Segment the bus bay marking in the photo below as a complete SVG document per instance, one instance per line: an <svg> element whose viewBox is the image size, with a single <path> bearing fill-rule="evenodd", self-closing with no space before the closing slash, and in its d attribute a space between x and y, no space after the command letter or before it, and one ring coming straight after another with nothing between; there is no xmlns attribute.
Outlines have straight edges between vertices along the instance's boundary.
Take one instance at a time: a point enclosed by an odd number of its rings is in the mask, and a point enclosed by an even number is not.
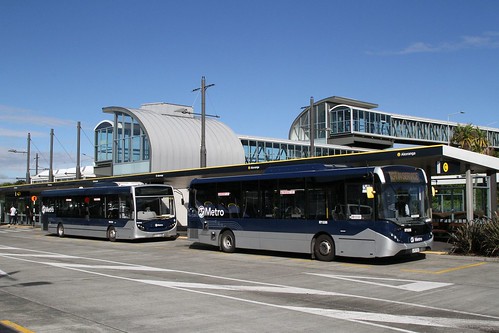
<svg viewBox="0 0 499 333"><path fill-rule="evenodd" d="M1 255L7 258L72 270L99 276L168 288L177 290L233 300L251 304L310 314L358 323L370 326L384 328L388 330L407 332L415 332L408 329L390 326L390 324L403 324L436 327L447 327L461 329L472 329L478 327L495 330L499 328L499 317L495 316L464 311L448 309L414 303L321 290L296 287L226 277L200 273L130 264L101 259L85 257L71 257L77 260L92 260L98 262L106 263L112 265L85 265L69 263L60 263L42 262L35 260L30 260L26 257L19 257L5 253ZM215 291L265 292L325 296L337 296L412 307L429 310L436 310L454 315L458 314L477 317L481 319L467 319L432 316L418 316L396 315L374 312L355 311L295 306L264 302L251 299L216 293ZM129 270L160 271L185 274L191 276L235 282L240 284L218 284L194 283L179 281L140 279L87 270L93 268ZM46 254L52 254L55 258L59 254L48 252L0 246L0 249L9 250L21 250ZM365 277L355 277L360 283L362 279L418 282L412 280L388 279ZM349 276L337 276L331 275L330 277L352 278ZM324 276L324 274L304 273L313 275Z"/></svg>
<svg viewBox="0 0 499 333"><path fill-rule="evenodd" d="M6 276L9 277L11 276L7 273L1 270L0 271L0 277L2 276Z"/></svg>
<svg viewBox="0 0 499 333"><path fill-rule="evenodd" d="M437 275L455 271L480 266L486 264L486 262L480 262L478 263L470 264L461 266L444 269L438 271L420 270L414 270L408 269L402 270L406 272L420 273L429 274L433 274Z"/></svg>
<svg viewBox="0 0 499 333"><path fill-rule="evenodd" d="M391 288L404 290L418 292L425 291L438 288L445 287L453 285L453 283L446 283L426 281L411 280L401 279L385 278L381 278L361 276L353 276L337 275L314 273L304 273L306 274L330 278L343 280L368 284ZM392 284L377 282L373 281L384 281L397 283L400 282L406 282L408 283L397 285Z"/></svg>

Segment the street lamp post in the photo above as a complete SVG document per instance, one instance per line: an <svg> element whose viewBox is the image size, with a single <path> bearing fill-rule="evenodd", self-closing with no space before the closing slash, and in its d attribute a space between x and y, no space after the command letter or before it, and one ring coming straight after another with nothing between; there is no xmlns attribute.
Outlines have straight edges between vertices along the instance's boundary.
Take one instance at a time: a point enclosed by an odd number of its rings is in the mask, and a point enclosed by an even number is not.
<svg viewBox="0 0 499 333"><path fill-rule="evenodd" d="M463 111L459 111L461 112L452 113L447 115L447 133L448 145L449 147L451 142L450 133L450 117L454 115L462 114L466 113Z"/></svg>
<svg viewBox="0 0 499 333"><path fill-rule="evenodd" d="M201 87L199 88L194 89L193 92L196 91L201 90L201 126L201 136L200 159L200 167L202 168L206 167L206 144L205 139L206 141L205 127L206 122L205 103L205 92L207 88L214 86L214 84L212 84L206 85L205 78L206 77L202 76L201 85Z"/></svg>
<svg viewBox="0 0 499 333"><path fill-rule="evenodd" d="M29 184L30 182L30 143L31 139L30 137L30 133L28 133L27 140L27 150L25 151L21 151L14 149L9 149L8 152L15 153L27 154L26 171L26 184Z"/></svg>

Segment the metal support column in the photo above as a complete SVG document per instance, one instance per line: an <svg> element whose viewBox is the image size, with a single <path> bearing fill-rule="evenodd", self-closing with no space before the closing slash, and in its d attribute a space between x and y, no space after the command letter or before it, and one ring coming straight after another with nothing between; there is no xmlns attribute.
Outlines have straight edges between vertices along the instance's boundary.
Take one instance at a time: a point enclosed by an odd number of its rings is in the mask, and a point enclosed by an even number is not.
<svg viewBox="0 0 499 333"><path fill-rule="evenodd" d="M490 194L489 196L490 200L489 205L489 209L490 215L488 214L489 217L492 218L494 217L499 208L497 204L497 175L496 170L489 170L488 172L487 170L488 181Z"/></svg>
<svg viewBox="0 0 499 333"><path fill-rule="evenodd" d="M314 98L310 97L309 117L310 129L309 127L310 145L310 157L315 157L315 117L314 102Z"/></svg>
<svg viewBox="0 0 499 333"><path fill-rule="evenodd" d="M472 171L469 165L467 165L466 168L466 210L467 220L469 221L473 220L474 216L474 210L473 212L474 203L473 196L474 198L473 192Z"/></svg>

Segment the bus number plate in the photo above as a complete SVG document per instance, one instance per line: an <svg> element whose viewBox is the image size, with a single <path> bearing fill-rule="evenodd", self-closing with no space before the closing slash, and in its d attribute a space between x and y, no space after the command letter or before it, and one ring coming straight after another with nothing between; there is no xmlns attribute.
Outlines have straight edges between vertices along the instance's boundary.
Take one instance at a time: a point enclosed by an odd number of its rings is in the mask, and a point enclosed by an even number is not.
<svg viewBox="0 0 499 333"><path fill-rule="evenodd" d="M419 253L420 252L420 248L414 248L410 251L412 251L412 253Z"/></svg>
<svg viewBox="0 0 499 333"><path fill-rule="evenodd" d="M162 233L157 233L159 234L154 234L153 237L164 237L164 234Z"/></svg>

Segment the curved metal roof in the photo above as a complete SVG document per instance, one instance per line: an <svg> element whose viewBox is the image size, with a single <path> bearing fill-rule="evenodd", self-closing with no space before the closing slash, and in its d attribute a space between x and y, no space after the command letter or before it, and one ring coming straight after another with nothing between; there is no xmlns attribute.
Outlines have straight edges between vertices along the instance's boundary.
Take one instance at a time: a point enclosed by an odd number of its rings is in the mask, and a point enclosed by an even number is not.
<svg viewBox="0 0 499 333"><path fill-rule="evenodd" d="M192 107L162 103L146 104L139 109L116 107L103 108L104 112L109 113L122 112L129 115L138 121L149 139L151 151L150 158L150 171L175 170L175 169L196 168L200 166L201 118L192 116ZM207 155L206 166L218 166L244 163L244 152L241 142L232 130L223 123L211 118L206 118L205 137Z"/></svg>

